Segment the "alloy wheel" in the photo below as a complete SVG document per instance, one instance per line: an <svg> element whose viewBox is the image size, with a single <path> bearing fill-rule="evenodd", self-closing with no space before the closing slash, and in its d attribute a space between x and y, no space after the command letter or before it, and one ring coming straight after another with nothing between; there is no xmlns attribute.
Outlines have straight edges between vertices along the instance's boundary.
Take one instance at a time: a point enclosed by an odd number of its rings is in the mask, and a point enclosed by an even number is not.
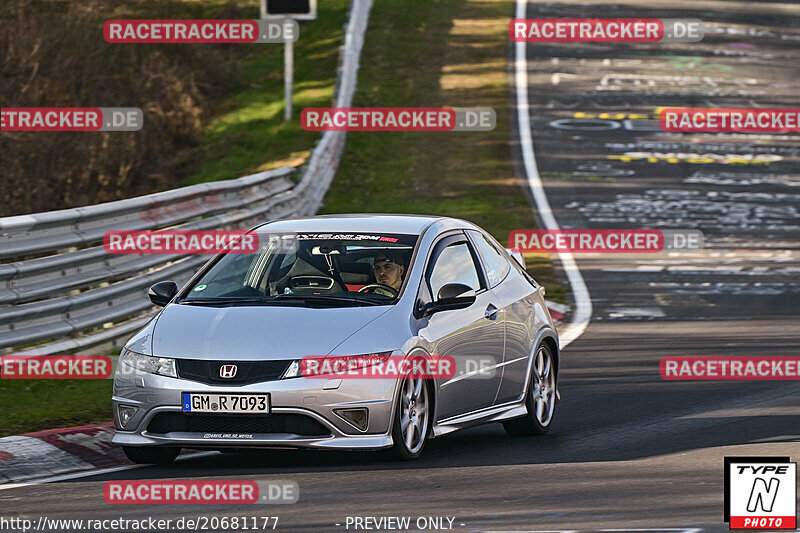
<svg viewBox="0 0 800 533"><path fill-rule="evenodd" d="M401 399L401 412L400 425L402 438L406 448L413 454L417 453L424 444L428 429L429 407L427 386L422 378L406 378L403 384Z"/></svg>

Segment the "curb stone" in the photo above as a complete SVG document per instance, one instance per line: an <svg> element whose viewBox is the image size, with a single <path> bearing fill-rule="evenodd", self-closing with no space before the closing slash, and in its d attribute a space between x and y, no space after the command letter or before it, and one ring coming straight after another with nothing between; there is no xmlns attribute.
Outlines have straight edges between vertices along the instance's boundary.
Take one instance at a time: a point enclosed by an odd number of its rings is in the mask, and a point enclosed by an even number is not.
<svg viewBox="0 0 800 533"><path fill-rule="evenodd" d="M564 304L557 303L546 299L546 304L553 320L558 324L563 323L565 317L569 312L570 308L568 305Z"/></svg>
<svg viewBox="0 0 800 533"><path fill-rule="evenodd" d="M0 484L24 481L85 470L128 463L121 450L110 443L114 431L112 422L107 423L43 431L15 436L0 438Z"/></svg>

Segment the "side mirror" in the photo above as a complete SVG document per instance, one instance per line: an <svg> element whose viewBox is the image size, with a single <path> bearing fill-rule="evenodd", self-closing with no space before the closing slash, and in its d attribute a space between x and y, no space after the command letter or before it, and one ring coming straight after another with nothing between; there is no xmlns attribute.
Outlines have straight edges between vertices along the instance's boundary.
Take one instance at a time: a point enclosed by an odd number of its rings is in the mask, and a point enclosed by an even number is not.
<svg viewBox="0 0 800 533"><path fill-rule="evenodd" d="M178 291L178 287L176 283L172 281L162 281L155 284L149 288L148 295L152 303L159 306L164 307L174 298Z"/></svg>
<svg viewBox="0 0 800 533"><path fill-rule="evenodd" d="M426 304L422 310L422 315L426 316L440 311L462 309L467 308L474 304L476 300L476 295L474 290L470 287L466 285L457 283L446 284L440 288L436 301Z"/></svg>

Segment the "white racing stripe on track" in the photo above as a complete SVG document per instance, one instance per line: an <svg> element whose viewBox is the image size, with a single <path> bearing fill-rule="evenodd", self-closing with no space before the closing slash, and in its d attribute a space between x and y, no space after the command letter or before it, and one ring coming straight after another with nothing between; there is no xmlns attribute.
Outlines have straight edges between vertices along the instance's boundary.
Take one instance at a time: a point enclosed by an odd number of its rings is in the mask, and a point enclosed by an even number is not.
<svg viewBox="0 0 800 533"><path fill-rule="evenodd" d="M542 221L548 230L559 230L559 226L553 214L539 175L534 153L530 120L527 81L526 42L515 42L516 90L520 143L527 180ZM570 322L559 333L560 345L563 349L583 333L588 325L592 314L592 304L587 287L572 253L559 253L558 255L568 279L577 306ZM516 0L516 18L525 18L527 0Z"/></svg>
<svg viewBox="0 0 800 533"><path fill-rule="evenodd" d="M125 465L72 473L41 478L22 482L4 484L0 485L0 491L28 486L64 481L79 478L94 476L121 471L144 467L151 465L137 464Z"/></svg>

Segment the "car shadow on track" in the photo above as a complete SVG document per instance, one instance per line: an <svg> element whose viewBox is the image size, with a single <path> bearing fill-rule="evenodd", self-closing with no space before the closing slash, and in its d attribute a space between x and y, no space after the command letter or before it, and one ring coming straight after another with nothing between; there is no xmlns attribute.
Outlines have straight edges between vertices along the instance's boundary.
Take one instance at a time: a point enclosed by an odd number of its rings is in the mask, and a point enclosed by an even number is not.
<svg viewBox="0 0 800 533"><path fill-rule="evenodd" d="M777 415L678 417L668 418L633 427L572 433L556 426L549 435L530 437L508 437L499 424L486 425L461 431L429 442L422 457L412 462L393 461L383 452L355 452L292 450L255 450L185 459L167 467L153 466L87 478L82 480L184 478L320 472L377 471L408 469L450 468L613 461L623 461L702 448L745 444L760 441L790 440L798 417L790 415Z"/></svg>
<svg viewBox="0 0 800 533"><path fill-rule="evenodd" d="M682 353L750 355L759 352L759 339L743 341L735 337L737 328L726 327L728 339L718 338L720 329L705 324L693 338L678 337L673 332L687 324L651 324L631 347L624 324L593 327L594 341L580 339L570 346L570 356L562 366L561 400L557 405L553 427L548 435L533 437L509 437L498 422L463 430L429 441L421 458L410 462L391 461L385 452L353 452L302 450L256 450L233 454L217 454L184 459L168 467L153 466L89 477L82 480L168 478L328 472L403 470L562 463L624 461L706 448L763 442L798 440L797 421L800 410L800 383L793 381L730 382L714 381L664 381L658 373L659 358ZM799 345L797 338L780 336L781 342L769 342L782 353L796 353ZM622 347L611 351L608 346Z"/></svg>

